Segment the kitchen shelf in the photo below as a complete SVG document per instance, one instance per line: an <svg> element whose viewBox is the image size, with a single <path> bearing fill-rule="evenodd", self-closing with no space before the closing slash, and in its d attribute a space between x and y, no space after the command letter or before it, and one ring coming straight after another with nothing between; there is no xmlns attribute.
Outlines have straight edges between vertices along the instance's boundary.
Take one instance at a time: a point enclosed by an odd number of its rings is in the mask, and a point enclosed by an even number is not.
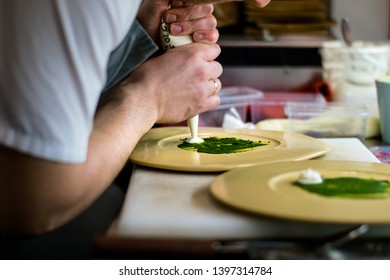
<svg viewBox="0 0 390 280"><path fill-rule="evenodd" d="M273 47L294 48L298 47L303 48L320 48L324 41L335 39L331 36L315 36L293 35L288 35L275 37L274 41L266 41L262 38L256 38L251 36L247 36L238 34L224 34L222 33L218 42L222 47Z"/></svg>
<svg viewBox="0 0 390 280"><path fill-rule="evenodd" d="M237 35L221 35L219 42L222 52L218 59L224 66L310 66L321 67L321 57L319 52L322 42L333 39L331 37L299 36L285 36L277 38L275 41L268 42L259 40L249 37Z"/></svg>

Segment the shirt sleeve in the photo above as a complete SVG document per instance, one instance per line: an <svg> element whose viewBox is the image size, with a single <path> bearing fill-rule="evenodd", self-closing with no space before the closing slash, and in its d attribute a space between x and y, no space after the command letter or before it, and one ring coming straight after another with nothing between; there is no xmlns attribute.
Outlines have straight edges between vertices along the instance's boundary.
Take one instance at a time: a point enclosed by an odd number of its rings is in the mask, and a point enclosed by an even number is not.
<svg viewBox="0 0 390 280"><path fill-rule="evenodd" d="M86 159L89 135L92 129L94 113L101 92L107 81L107 65L111 52L119 46L129 31L141 0L76 0L72 1L58 0L13 0L11 1L0 1L0 35L3 40L0 47L0 144L45 159L70 163L80 163Z"/></svg>
<svg viewBox="0 0 390 280"><path fill-rule="evenodd" d="M139 24L136 20L132 26L126 37L116 49L111 53L107 69L107 81L104 92L123 79L137 67L158 50L158 46L154 42Z"/></svg>

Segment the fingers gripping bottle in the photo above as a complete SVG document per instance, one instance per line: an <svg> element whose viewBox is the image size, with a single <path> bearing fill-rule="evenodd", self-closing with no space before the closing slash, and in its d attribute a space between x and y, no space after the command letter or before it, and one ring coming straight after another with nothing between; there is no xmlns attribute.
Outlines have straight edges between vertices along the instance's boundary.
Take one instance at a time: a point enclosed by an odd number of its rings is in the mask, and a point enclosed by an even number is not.
<svg viewBox="0 0 390 280"><path fill-rule="evenodd" d="M175 47L188 44L193 43L192 37L188 35L182 36L174 36L169 33L168 26L162 19L160 27L160 39L165 52L166 51ZM189 143L200 143L204 141L202 138L198 137L198 129L199 115L197 115L187 120L187 123L191 133L191 137L185 140Z"/></svg>

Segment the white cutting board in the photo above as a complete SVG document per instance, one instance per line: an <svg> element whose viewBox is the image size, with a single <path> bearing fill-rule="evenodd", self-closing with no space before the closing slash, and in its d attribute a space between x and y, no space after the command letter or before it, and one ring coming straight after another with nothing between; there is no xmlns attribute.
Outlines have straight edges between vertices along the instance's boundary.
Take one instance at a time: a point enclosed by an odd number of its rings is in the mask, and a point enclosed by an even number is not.
<svg viewBox="0 0 390 280"><path fill-rule="evenodd" d="M176 172L136 166L133 172L123 208L112 234L131 237L151 237L223 239L292 237L323 237L347 228L347 225L331 225L311 223L285 221L244 213L227 207L215 201L209 193L209 187L211 183L218 174ZM351 138L320 139L332 147L332 151L321 157L321 160L346 160L376 162L380 161L357 139Z"/></svg>

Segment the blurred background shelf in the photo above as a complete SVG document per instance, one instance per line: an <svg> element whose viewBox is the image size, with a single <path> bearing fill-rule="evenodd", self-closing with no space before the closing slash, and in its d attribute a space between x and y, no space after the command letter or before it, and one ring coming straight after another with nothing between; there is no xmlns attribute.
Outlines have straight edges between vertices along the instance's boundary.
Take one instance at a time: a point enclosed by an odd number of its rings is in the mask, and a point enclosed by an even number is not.
<svg viewBox="0 0 390 280"><path fill-rule="evenodd" d="M222 85L227 86L247 86L266 91L312 91L311 85L322 80L322 73L321 56L319 51L323 42L335 39L341 39L339 23L341 18L347 17L352 25L352 37L361 40L386 41L389 37L390 0L273 0L268 6L262 9L253 9L249 1L225 3L215 6L215 15L218 19L220 35L219 43L222 49L222 54L217 59L224 67L224 71L221 77Z"/></svg>

